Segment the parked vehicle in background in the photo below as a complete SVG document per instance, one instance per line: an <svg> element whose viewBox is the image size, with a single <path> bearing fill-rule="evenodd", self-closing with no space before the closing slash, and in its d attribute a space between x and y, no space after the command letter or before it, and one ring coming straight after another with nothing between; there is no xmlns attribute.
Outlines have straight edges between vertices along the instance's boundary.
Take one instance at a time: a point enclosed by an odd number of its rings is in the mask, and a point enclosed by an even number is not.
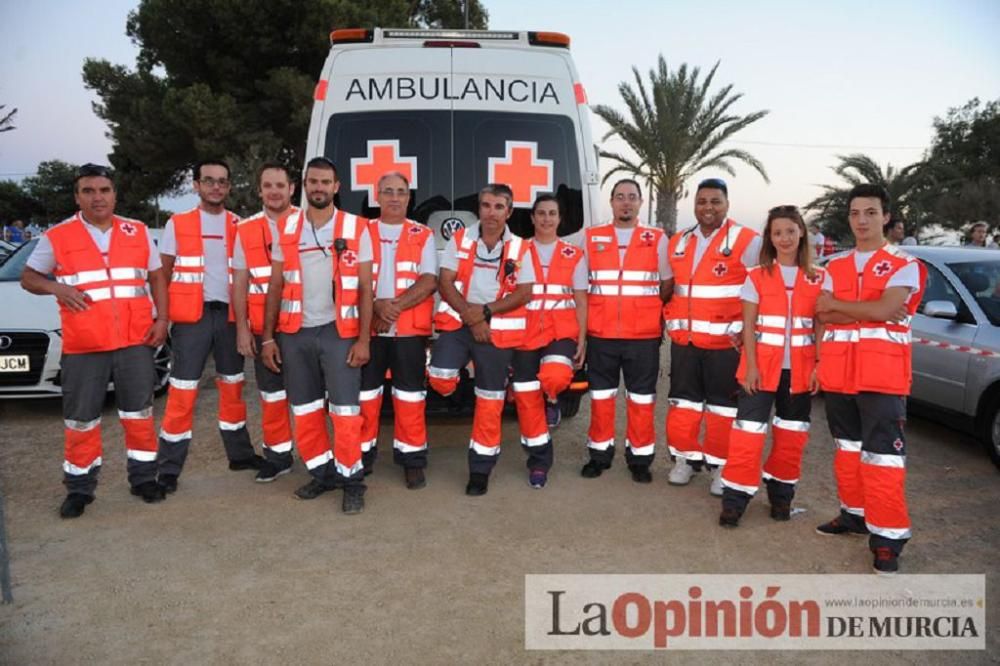
<svg viewBox="0 0 1000 666"><path fill-rule="evenodd" d="M0 267L0 306L4 309L0 320L0 399L51 397L61 397L60 367L62 351L61 324L57 302L54 297L33 295L23 290L20 285L21 272L38 240L32 239L19 247ZM169 379L170 357L170 338L157 350L154 359L156 370L156 391L164 391Z"/></svg>
<svg viewBox="0 0 1000 666"><path fill-rule="evenodd" d="M9 256L16 250L18 246L8 241L0 239L0 264L2 264L6 259Z"/></svg>

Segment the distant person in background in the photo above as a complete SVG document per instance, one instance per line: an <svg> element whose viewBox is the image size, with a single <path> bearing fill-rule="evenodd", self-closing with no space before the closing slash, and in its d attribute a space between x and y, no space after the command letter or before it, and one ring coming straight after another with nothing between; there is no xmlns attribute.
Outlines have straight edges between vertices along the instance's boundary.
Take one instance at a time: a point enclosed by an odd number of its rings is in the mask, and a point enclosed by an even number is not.
<svg viewBox="0 0 1000 666"><path fill-rule="evenodd" d="M906 231L906 219L900 214L897 213L892 215L889 222L883 228L884 235L889 243L895 245L917 245L916 239L912 236L907 236Z"/></svg>
<svg viewBox="0 0 1000 666"><path fill-rule="evenodd" d="M989 224L985 221L979 221L972 224L969 230L966 247L982 247L990 249L998 249L998 245L994 242L988 240L988 230Z"/></svg>
<svg viewBox="0 0 1000 666"><path fill-rule="evenodd" d="M825 236L821 233L818 222L814 221L808 225L809 235L809 239L816 257L820 257L824 255Z"/></svg>
<svg viewBox="0 0 1000 666"><path fill-rule="evenodd" d="M7 240L12 243L19 244L25 242L24 233L24 223L20 220L14 220L7 228L5 234Z"/></svg>

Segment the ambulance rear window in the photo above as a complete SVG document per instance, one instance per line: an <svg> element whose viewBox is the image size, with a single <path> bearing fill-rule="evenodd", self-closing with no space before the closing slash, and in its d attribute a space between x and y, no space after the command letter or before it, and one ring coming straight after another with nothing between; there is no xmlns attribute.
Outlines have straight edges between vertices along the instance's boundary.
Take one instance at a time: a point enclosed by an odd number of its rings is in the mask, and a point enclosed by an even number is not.
<svg viewBox="0 0 1000 666"><path fill-rule="evenodd" d="M477 211L477 192L489 182L506 182L515 190L515 209L509 224L514 232L527 238L533 234L529 207L538 193L555 193L564 209L559 235L574 233L584 226L581 173L574 125L569 117L555 115L483 111L409 110L335 114L327 128L324 154L335 162L342 180L338 204L344 209L367 217L378 217L379 208L372 206L377 176L391 170L414 174L414 185L407 216L424 224L437 211Z"/></svg>

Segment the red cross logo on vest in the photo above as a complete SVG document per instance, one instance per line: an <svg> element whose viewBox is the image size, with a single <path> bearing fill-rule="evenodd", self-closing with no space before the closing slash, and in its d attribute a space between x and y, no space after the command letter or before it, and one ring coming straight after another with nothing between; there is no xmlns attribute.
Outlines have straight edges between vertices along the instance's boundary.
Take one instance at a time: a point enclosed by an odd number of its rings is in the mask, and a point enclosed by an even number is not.
<svg viewBox="0 0 1000 666"><path fill-rule="evenodd" d="M355 252L351 250L346 250L342 256L342 261L344 265L352 268L357 261L357 256Z"/></svg>
<svg viewBox="0 0 1000 666"><path fill-rule="evenodd" d="M120 225L120 229L125 235L130 236L134 236L137 231L136 227L132 223L125 222Z"/></svg>
<svg viewBox="0 0 1000 666"><path fill-rule="evenodd" d="M812 277L806 276L807 283L811 285L815 285L821 282L823 278L823 276L820 271L816 271Z"/></svg>
<svg viewBox="0 0 1000 666"><path fill-rule="evenodd" d="M488 162L488 182L508 184L513 192L513 203L514 207L530 208L539 193L553 191L553 161L537 158L538 148L537 142L514 141L505 141L505 157L489 157Z"/></svg>
<svg viewBox="0 0 1000 666"><path fill-rule="evenodd" d="M717 277L721 277L727 273L727 265L723 262L719 262L713 267L712 271Z"/></svg>
<svg viewBox="0 0 1000 666"><path fill-rule="evenodd" d="M651 243L655 237L652 231L648 230L644 230L640 235L640 240L647 245Z"/></svg>
<svg viewBox="0 0 1000 666"><path fill-rule="evenodd" d="M375 188L380 177L386 173L394 171L402 173L409 181L411 189L417 189L417 157L403 157L400 153L400 144L398 140L380 140L367 141L367 155L362 158L351 158L351 189L357 191L367 191L369 206L378 207L375 197Z"/></svg>
<svg viewBox="0 0 1000 666"><path fill-rule="evenodd" d="M891 265L889 261L883 260L876 265L873 269L874 274L878 277L881 277L887 273L891 269Z"/></svg>
<svg viewBox="0 0 1000 666"><path fill-rule="evenodd" d="M569 258L574 257L576 253L576 249L570 246L566 246L562 248L561 253L564 257Z"/></svg>

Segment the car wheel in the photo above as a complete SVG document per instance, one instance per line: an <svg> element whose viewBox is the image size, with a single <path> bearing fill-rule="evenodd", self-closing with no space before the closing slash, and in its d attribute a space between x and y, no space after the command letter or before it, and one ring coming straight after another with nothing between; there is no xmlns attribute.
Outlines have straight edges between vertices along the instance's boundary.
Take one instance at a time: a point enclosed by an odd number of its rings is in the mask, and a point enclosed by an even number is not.
<svg viewBox="0 0 1000 666"><path fill-rule="evenodd" d="M574 417L578 413L582 395L580 394L565 394L565 393L559 396L559 401L561 413L564 418Z"/></svg>
<svg viewBox="0 0 1000 666"><path fill-rule="evenodd" d="M171 363L171 341L169 336L160 347L154 352L154 364L155 378L154 391L155 395L162 395L167 389L169 382Z"/></svg>
<svg viewBox="0 0 1000 666"><path fill-rule="evenodd" d="M980 438L994 464L1000 469L1000 394L992 397L987 404L986 408L983 415Z"/></svg>

